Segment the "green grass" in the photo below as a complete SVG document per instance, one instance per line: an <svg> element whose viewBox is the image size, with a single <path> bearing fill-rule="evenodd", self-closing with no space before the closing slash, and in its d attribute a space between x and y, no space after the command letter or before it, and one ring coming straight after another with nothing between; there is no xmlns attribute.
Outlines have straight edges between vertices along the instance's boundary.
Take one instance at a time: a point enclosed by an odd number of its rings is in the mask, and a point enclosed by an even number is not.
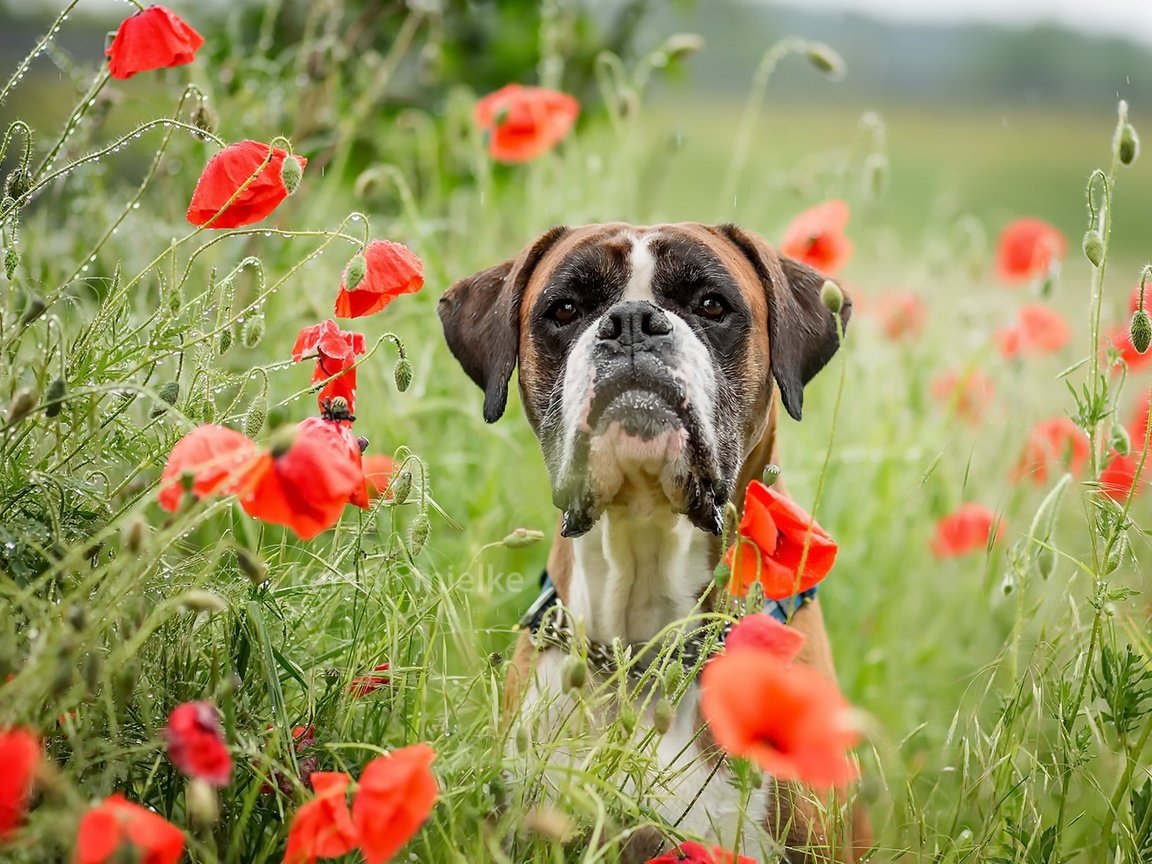
<svg viewBox="0 0 1152 864"><path fill-rule="evenodd" d="M1023 117L888 115L891 189L877 199L866 191L862 168L872 146L851 117L765 112L735 209L718 201L739 116L733 107L662 103L620 119L591 109L587 129L542 161L515 169L490 165L468 120L469 94L454 93L439 110L363 125L336 145L336 156L371 142L398 169L358 188L310 165L300 190L266 223L248 231L191 234L182 213L209 148L182 130L156 129L51 184L3 230L22 258L4 289L0 336L0 394L67 381L67 395L54 418L43 401L22 423L0 425L0 674L0 724L27 724L43 735L55 770L6 861L65 860L84 804L119 789L189 829L191 861L278 862L291 812L307 795L260 792L272 772L292 776L291 725L315 724L322 768L356 770L377 752L421 740L437 748L442 800L408 851L418 861L612 861L586 842L593 830L613 841L651 809L651 798L620 795L620 772L643 766L645 754L621 747L620 729L601 730L586 770L574 772L552 804L568 815L577 837L565 846L541 832L533 810L544 803L537 757L509 754L499 699L515 621L532 596L547 548L507 549L498 541L518 526L550 532L555 521L541 458L515 401L498 425L483 424L478 394L444 348L434 305L451 280L503 259L552 223L734 218L773 237L800 207L834 194L851 200L857 254L843 276L865 298L843 353L808 390L803 424L784 421L783 470L792 496L810 506L828 449L832 454L817 514L842 551L822 594L844 692L870 719L862 791L877 824L877 860L1081 862L1149 860L1147 728L1149 639L1147 499L1133 502L1129 554L1107 575L1101 563L1118 534L1092 487L1078 482L1059 502L1055 571L1045 580L1015 558L1035 554L1028 527L1048 490L1007 480L1032 422L1076 410L1064 380L1081 387L1091 349L1089 267L1077 253L1087 173L1108 163L1113 122ZM314 413L306 368L286 366L297 329L329 316L340 272L356 248L333 233L407 241L427 262L426 290L359 324L372 346L389 331L403 340L416 377L402 394L391 380L395 350L385 340L361 366L357 429L378 453L410 448L415 492L404 504L385 501L308 544L249 519L228 501L205 502L169 518L155 504L155 480L175 440L206 419L242 428L268 379L269 425ZM995 232L1011 215L1046 215L1067 231L1073 251L1052 300L1073 323L1074 343L1057 356L1012 364L999 358L989 337L1028 297L999 285L992 274ZM183 781L165 757L158 732L175 703L201 697L220 705L237 767L214 826L191 823ZM287 98L291 59L241 68L255 86L231 91L198 66L194 78L211 91L224 139L268 138L295 127L315 103ZM1138 261L1151 177L1147 157L1119 173L1114 214L1118 243L1104 287L1104 321L1121 322ZM989 553L937 562L927 548L936 519L963 501L980 501L1003 513L1006 538ZM994 377L998 395L985 423L967 426L927 396L934 374L973 365ZM920 291L930 311L926 333L910 344L885 342L866 300L895 285ZM1131 649L1137 658L1109 703L1098 691L1102 657ZM345 684L379 662L391 663L392 685L371 697L349 698ZM111 143L108 128L82 121L60 165ZM130 129L154 116L128 98L113 108L114 128ZM259 554L269 579L253 586L236 564L239 548ZM358 89L334 79L326 108L346 118ZM192 588L218 593L223 611L190 612L181 601ZM1124 420L1149 379L1136 372L1119 398ZM409 525L426 510L432 536L415 550ZM312 158L329 146L321 134L297 145ZM177 402L162 412L161 387L179 381ZM181 69L160 77L170 97L180 93ZM134 81L114 89L156 97L155 86ZM33 295L46 303L44 315L21 323ZM848 381L838 418L832 410L839 375ZM1123 702L1134 715L1121 731L1111 719ZM34 153L47 153L56 132L39 134ZM223 275L235 272L233 298L222 297ZM136 209L132 197L159 150Z"/></svg>

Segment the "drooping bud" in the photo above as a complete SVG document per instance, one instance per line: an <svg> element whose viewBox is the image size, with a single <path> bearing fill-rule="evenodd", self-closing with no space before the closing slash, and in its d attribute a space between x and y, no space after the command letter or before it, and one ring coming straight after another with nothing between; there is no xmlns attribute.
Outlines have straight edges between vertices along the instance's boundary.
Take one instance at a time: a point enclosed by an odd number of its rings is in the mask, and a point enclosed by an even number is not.
<svg viewBox="0 0 1152 864"><path fill-rule="evenodd" d="M35 387L25 387L17 390L9 402L4 424L10 427L19 423L29 415L35 408L39 400L39 394Z"/></svg>
<svg viewBox="0 0 1152 864"><path fill-rule="evenodd" d="M516 549L529 547L544 539L545 535L542 531L533 529L517 528L502 540L502 545L508 548Z"/></svg>
<svg viewBox="0 0 1152 864"><path fill-rule="evenodd" d="M584 659L576 655L570 655L564 662L562 670L562 686L565 691L580 690L586 685L588 677L588 669Z"/></svg>
<svg viewBox="0 0 1152 864"><path fill-rule="evenodd" d="M302 178L302 169L298 157L293 155L284 159L281 169L281 180L288 195L292 195L298 188Z"/></svg>
<svg viewBox="0 0 1152 864"><path fill-rule="evenodd" d="M731 578L731 567L722 559L714 568L713 582L719 589L723 590L728 584Z"/></svg>
<svg viewBox="0 0 1152 864"><path fill-rule="evenodd" d="M253 315L246 320L241 331L241 340L245 347L249 349L255 348L260 343L264 336L266 331L266 324L263 315Z"/></svg>
<svg viewBox="0 0 1152 864"><path fill-rule="evenodd" d="M1082 243L1082 248L1085 256L1095 268L1099 268L1103 262L1104 258L1104 247L1102 238L1100 232L1095 229L1089 229L1084 235Z"/></svg>
<svg viewBox="0 0 1152 864"><path fill-rule="evenodd" d="M780 477L782 472L780 466L773 464L769 464L765 466L761 479L763 483L766 487L770 487L774 485Z"/></svg>
<svg viewBox="0 0 1152 864"><path fill-rule="evenodd" d="M27 326L39 318L47 310L47 305L43 299L38 295L33 294L29 296L27 304L20 320L21 326Z"/></svg>
<svg viewBox="0 0 1152 864"><path fill-rule="evenodd" d="M236 550L237 565L243 574L255 585L259 586L267 580L267 567L258 555L244 548Z"/></svg>
<svg viewBox="0 0 1152 864"><path fill-rule="evenodd" d="M344 273L344 286L346 290L351 291L359 287L366 275L367 270L366 259L362 253L357 253L349 262L346 267Z"/></svg>
<svg viewBox="0 0 1152 864"><path fill-rule="evenodd" d="M1115 541L1109 550L1103 563L1103 568L1102 575L1109 575L1119 568L1123 561L1127 552L1128 544L1126 535L1120 534Z"/></svg>
<svg viewBox="0 0 1152 864"><path fill-rule="evenodd" d="M218 339L218 355L224 355L229 350L233 342L233 335L231 327L225 327L220 333Z"/></svg>
<svg viewBox="0 0 1152 864"><path fill-rule="evenodd" d="M839 314L843 306L844 299L842 290L836 283L831 280L825 280L821 289L820 299L823 305L833 314Z"/></svg>
<svg viewBox="0 0 1152 864"><path fill-rule="evenodd" d="M214 111L205 101L201 100L199 103L193 116L193 125L198 129L209 134L213 134L216 130L218 126L218 120Z"/></svg>
<svg viewBox="0 0 1152 864"><path fill-rule="evenodd" d="M164 402L170 405L174 405L178 400L180 392L180 386L178 381L170 381L164 383L158 388L157 393L158 397Z"/></svg>
<svg viewBox="0 0 1152 864"><path fill-rule="evenodd" d="M419 555L427 541L430 531L430 521L426 513L420 513L413 521L410 528L408 549L411 555L415 557Z"/></svg>
<svg viewBox="0 0 1152 864"><path fill-rule="evenodd" d="M826 44L822 43L808 43L805 54L811 64L830 79L834 81L842 81L846 73L846 66L841 56Z"/></svg>
<svg viewBox="0 0 1152 864"><path fill-rule="evenodd" d="M28 193L31 187L31 176L26 170L16 169L9 173L5 180L4 189L4 196L10 198L18 200Z"/></svg>
<svg viewBox="0 0 1152 864"><path fill-rule="evenodd" d="M393 481L390 487L391 496L396 504L405 504L412 489L413 479L411 472L405 469L401 471Z"/></svg>
<svg viewBox="0 0 1152 864"><path fill-rule="evenodd" d="M252 401L245 415L244 426L245 434L250 437L255 437L263 428L268 412L268 400L264 394L260 393Z"/></svg>
<svg viewBox="0 0 1152 864"><path fill-rule="evenodd" d="M201 779L192 779L189 783L186 794L186 802L187 810L192 822L199 827L207 827L215 824L219 817L219 806L217 792L211 785Z"/></svg>
<svg viewBox="0 0 1152 864"><path fill-rule="evenodd" d="M630 702L625 701L619 708L617 718L626 734L631 735L637 726L638 718L635 710L632 706Z"/></svg>
<svg viewBox="0 0 1152 864"><path fill-rule="evenodd" d="M5 250L4 259L4 263L5 275L7 279L11 280L20 262L20 252L14 247L10 247Z"/></svg>
<svg viewBox="0 0 1152 864"><path fill-rule="evenodd" d="M684 665L678 658L667 664L663 672L663 682L664 692L670 694L676 694L686 678L686 671Z"/></svg>
<svg viewBox="0 0 1152 864"><path fill-rule="evenodd" d="M1128 430L1122 425L1118 424L1114 424L1111 431L1109 449L1116 452L1120 456L1127 456L1131 451L1131 439Z"/></svg>
<svg viewBox="0 0 1152 864"><path fill-rule="evenodd" d="M294 445L297 435L297 429L293 426L284 426L277 430L270 443L270 454L275 458L279 458L286 454Z"/></svg>
<svg viewBox="0 0 1152 864"><path fill-rule="evenodd" d="M669 730L675 717L675 709L669 700L665 698L661 698L655 703L653 717L653 727L659 735L665 735Z"/></svg>
<svg viewBox="0 0 1152 864"><path fill-rule="evenodd" d="M1126 121L1117 129L1115 146L1119 160L1123 165L1131 165L1139 155L1139 138L1133 126Z"/></svg>
<svg viewBox="0 0 1152 864"><path fill-rule="evenodd" d="M1152 320L1150 320L1149 313L1144 309L1139 309L1132 315L1129 334L1131 343L1138 353L1142 354L1146 353L1152 341Z"/></svg>
<svg viewBox="0 0 1152 864"><path fill-rule="evenodd" d="M402 356L397 361L394 368L394 376L397 389L401 392L405 392L409 387L412 381L413 375L413 366L407 358Z"/></svg>
<svg viewBox="0 0 1152 864"><path fill-rule="evenodd" d="M66 382L61 378L57 378L50 383L46 391L45 402L45 416L49 418L56 418L61 412L66 392Z"/></svg>

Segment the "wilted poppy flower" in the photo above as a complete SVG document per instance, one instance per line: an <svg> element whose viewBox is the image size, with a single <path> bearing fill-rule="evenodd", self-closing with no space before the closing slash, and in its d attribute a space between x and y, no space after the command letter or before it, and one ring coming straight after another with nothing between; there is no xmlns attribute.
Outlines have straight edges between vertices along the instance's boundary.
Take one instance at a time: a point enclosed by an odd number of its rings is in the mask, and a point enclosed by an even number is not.
<svg viewBox="0 0 1152 864"><path fill-rule="evenodd" d="M1052 263L1063 260L1067 251L1067 244L1064 235L1052 225L1039 218L1023 218L1010 223L1001 234L998 251L998 272L1002 280L1009 282L1025 282L1048 272Z"/></svg>
<svg viewBox="0 0 1152 864"><path fill-rule="evenodd" d="M923 302L918 295L911 293L889 293L879 298L878 311L882 331L887 339L894 341L915 338L921 333L925 320L925 308Z"/></svg>
<svg viewBox="0 0 1152 864"><path fill-rule="evenodd" d="M167 461L161 478L158 499L160 507L173 513L179 508L184 492L184 475L192 475L191 493L198 498L203 498L216 494L230 494L243 484L248 472L259 458L259 447L240 432L222 426L207 424L198 427L187 434L175 445Z"/></svg>
<svg viewBox="0 0 1152 864"><path fill-rule="evenodd" d="M193 225L219 229L242 227L263 220L272 213L289 194L280 175L286 158L295 159L303 170L308 160L298 155L289 156L285 149L250 140L246 140L226 147L211 158L200 176L187 212L187 219Z"/></svg>
<svg viewBox="0 0 1152 864"><path fill-rule="evenodd" d="M189 777L201 780L213 786L226 786L230 780L232 761L225 742L218 712L214 705L206 701L195 701L182 704L173 709L169 716L168 723L162 734L168 744L169 757L179 770Z"/></svg>
<svg viewBox="0 0 1152 864"><path fill-rule="evenodd" d="M825 577L835 561L838 546L808 514L789 499L756 480L748 485L743 514L739 528L739 541L728 550L725 561L732 570L730 589L734 594L744 594L756 580L758 574L766 596L771 599L783 599L813 587ZM804 561L804 571L799 570L802 557ZM805 543L809 548L804 556Z"/></svg>
<svg viewBox="0 0 1152 864"><path fill-rule="evenodd" d="M350 696L361 697L373 693L389 685L390 677L384 673L390 669L389 664L383 663L374 667L371 673L355 676L346 688Z"/></svg>
<svg viewBox="0 0 1152 864"><path fill-rule="evenodd" d="M110 61L109 72L114 79L128 79L137 73L193 63L195 53L204 43L203 37L177 15L166 7L153 5L136 13L122 22L113 40L105 52Z"/></svg>
<svg viewBox="0 0 1152 864"><path fill-rule="evenodd" d="M758 613L745 616L732 629L725 640L725 651L753 649L767 651L783 662L790 664L796 657L807 639L802 632L780 622L767 613Z"/></svg>
<svg viewBox="0 0 1152 864"><path fill-rule="evenodd" d="M755 859L741 855L737 855L730 851L718 846L709 848L693 841L685 841L678 846L656 858L650 859L646 864L756 864Z"/></svg>
<svg viewBox="0 0 1152 864"><path fill-rule="evenodd" d="M1001 354L1007 358L1025 355L1056 352L1066 344L1071 336L1069 326L1058 312L1044 305L1034 304L1020 308L1016 322L1013 325L997 332L995 337Z"/></svg>
<svg viewBox="0 0 1152 864"><path fill-rule="evenodd" d="M788 665L764 650L740 650L724 653L708 661L702 673L701 709L717 744L728 753L753 760L774 777L783 781L798 780L817 788L845 785L858 775L847 751L858 742L850 717L850 709L834 683L808 667Z"/></svg>
<svg viewBox="0 0 1152 864"><path fill-rule="evenodd" d="M352 808L353 821L359 834L362 853L368 864L382 864L390 859L418 830L430 813L438 795L438 783L430 768L437 755L427 744L415 744L372 760L361 773L358 790Z"/></svg>
<svg viewBox="0 0 1152 864"><path fill-rule="evenodd" d="M332 399L341 398L346 400L349 413L355 414L356 378L355 358L366 353L365 341L362 334L342 330L335 321L328 320L301 330L292 351L292 360L299 362L314 358L317 364L312 377L313 385L326 380L335 375L339 376L322 387L318 394L318 402L322 410Z"/></svg>
<svg viewBox="0 0 1152 864"><path fill-rule="evenodd" d="M317 418L309 418L297 425L293 440L281 451L262 454L251 471L240 501L242 508L252 517L288 527L303 539L308 540L336 524L346 503L367 503L359 450L354 437L342 424Z"/></svg>
<svg viewBox="0 0 1152 864"><path fill-rule="evenodd" d="M842 200L833 199L809 209L796 216L786 230L780 247L781 253L809 265L826 274L833 275L845 264L852 254L853 246L844 234L850 215L849 205Z"/></svg>
<svg viewBox="0 0 1152 864"><path fill-rule="evenodd" d="M137 860L145 864L176 864L182 856L185 842L184 833L155 812L128 801L121 794L114 794L87 812L80 822L76 842L76 864L103 864L122 860L121 851L124 846L132 847Z"/></svg>
<svg viewBox="0 0 1152 864"><path fill-rule="evenodd" d="M942 403L957 415L973 423L980 421L994 397L995 388L990 378L979 370L971 369L959 372L954 371L941 374L934 379L931 385L931 394L938 401Z"/></svg>
<svg viewBox="0 0 1152 864"><path fill-rule="evenodd" d="M1072 474L1078 474L1083 468L1089 456L1089 442L1084 432L1068 417L1059 417L1037 423L1029 433L1023 452L1012 476L1014 482L1030 477L1038 486L1047 483L1049 463L1062 463Z"/></svg>
<svg viewBox="0 0 1152 864"><path fill-rule="evenodd" d="M319 858L333 858L348 854L359 844L359 836L350 814L346 797L351 778L344 772L317 772L311 775L311 783L316 794L313 800L301 806L292 819L283 864L313 864Z"/></svg>
<svg viewBox="0 0 1152 864"><path fill-rule="evenodd" d="M955 557L986 548L991 539L999 539L1004 527L991 509L979 504L969 502L938 521L931 545L933 553L938 557ZM992 532L995 527L995 538Z"/></svg>
<svg viewBox="0 0 1152 864"><path fill-rule="evenodd" d="M400 295L418 292L424 285L424 266L422 260L402 244L377 240L368 244L360 255L354 257L343 273L335 305L335 316L346 318L362 317L381 311Z"/></svg>
<svg viewBox="0 0 1152 864"><path fill-rule="evenodd" d="M25 729L15 728L0 732L0 792L0 843L12 834L20 823L27 808L41 751L37 736Z"/></svg>
<svg viewBox="0 0 1152 864"><path fill-rule="evenodd" d="M473 115L476 125L488 134L488 149L493 158L504 163L518 163L530 161L544 154L565 138L573 126L580 110L579 102L568 94L540 87L527 87L513 83L480 99L474 107Z"/></svg>
<svg viewBox="0 0 1152 864"><path fill-rule="evenodd" d="M395 469L393 459L389 456L381 454L375 454L364 457L363 464L365 477L370 497L376 497L386 493L390 499L393 495L388 489L392 481Z"/></svg>

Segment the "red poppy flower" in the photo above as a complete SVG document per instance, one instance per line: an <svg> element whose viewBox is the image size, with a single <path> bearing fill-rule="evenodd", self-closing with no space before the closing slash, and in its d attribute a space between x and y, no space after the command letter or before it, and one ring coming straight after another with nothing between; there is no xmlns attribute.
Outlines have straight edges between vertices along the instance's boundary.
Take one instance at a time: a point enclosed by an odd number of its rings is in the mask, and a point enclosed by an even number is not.
<svg viewBox="0 0 1152 864"><path fill-rule="evenodd" d="M229 783L232 767L232 761L225 742L218 712L214 705L206 701L195 701L182 704L173 709L169 716L167 727L163 731L163 735L168 744L169 757L179 770L187 776L201 780L211 785L222 787Z"/></svg>
<svg viewBox="0 0 1152 864"><path fill-rule="evenodd" d="M1055 462L1066 466L1071 473L1078 474L1083 468L1089 457L1089 441L1083 431L1068 417L1059 417L1037 423L1029 433L1022 455L1012 474L1013 483L1029 477L1037 485L1043 485L1047 482L1049 464Z"/></svg>
<svg viewBox="0 0 1152 864"><path fill-rule="evenodd" d="M254 518L288 527L303 539L308 540L336 524L346 503L367 503L365 485L359 449L354 437L344 424L319 418L309 418L297 425L293 442L281 453L262 454L252 469L240 502L246 513Z"/></svg>
<svg viewBox="0 0 1152 864"><path fill-rule="evenodd" d="M313 864L319 858L332 858L348 854L359 844L359 836L350 814L346 797L351 778L348 774L340 772L315 772L310 778L317 797L299 808L291 823L283 864Z"/></svg>
<svg viewBox="0 0 1152 864"><path fill-rule="evenodd" d="M979 370L971 369L961 372L947 372L936 377L931 384L931 394L938 401L942 403L958 416L974 423L978 423L993 400L995 393L995 388L990 378Z"/></svg>
<svg viewBox="0 0 1152 864"><path fill-rule="evenodd" d="M390 685L390 676L381 673L387 672L390 668L387 662L374 667L372 672L354 677L347 687L347 691L351 696L358 697L366 696Z"/></svg>
<svg viewBox="0 0 1152 864"><path fill-rule="evenodd" d="M878 311L882 331L886 338L892 341L899 341L918 337L924 326L926 314L923 302L918 295L911 293L889 293L879 298Z"/></svg>
<svg viewBox="0 0 1152 864"><path fill-rule="evenodd" d="M786 230L780 248L782 253L830 275L835 274L851 256L854 247L844 234L850 215L849 205L842 200L833 199L809 209L796 216Z"/></svg>
<svg viewBox="0 0 1152 864"><path fill-rule="evenodd" d="M426 744L415 744L372 760L361 773L358 790L352 808L353 821L360 836L361 850L368 864L382 864L390 859L418 830L430 813L438 795L438 782L429 767L436 757L435 751Z"/></svg>
<svg viewBox="0 0 1152 864"><path fill-rule="evenodd" d="M38 737L26 729L15 728L0 733L0 778L0 843L12 834L20 823L27 808L31 794L35 775L41 752Z"/></svg>
<svg viewBox="0 0 1152 864"><path fill-rule="evenodd" d="M259 459L259 447L242 433L222 426L207 424L198 427L187 434L175 445L167 461L161 478L158 499L160 506L171 513L178 509L184 493L183 480L185 475L192 475L191 493L199 499L216 494L230 494L242 486L250 470Z"/></svg>
<svg viewBox="0 0 1152 864"><path fill-rule="evenodd" d="M1020 308L1016 322L1010 327L998 331L995 336L1001 355L1008 358L1024 355L1056 352L1066 344L1070 337L1070 329L1061 315L1047 306L1035 304Z"/></svg>
<svg viewBox="0 0 1152 864"><path fill-rule="evenodd" d="M335 321L329 320L301 329L292 351L292 357L295 362L316 358L316 366L311 380L314 385L335 375L339 376L322 387L318 394L318 403L323 411L327 402L338 397L347 400L349 413L355 414L356 378L355 358L366 351L365 341L362 334L341 330Z"/></svg>
<svg viewBox="0 0 1152 864"><path fill-rule="evenodd" d="M366 316L381 311L400 295L418 292L424 286L424 266L422 260L404 245L388 241L371 241L363 251L363 275L358 285L348 285L351 270L355 269L351 262L343 273L335 305L335 316L345 318L354 318Z"/></svg>
<svg viewBox="0 0 1152 864"><path fill-rule="evenodd" d="M1064 235L1052 225L1038 218L1023 218L1010 223L1001 234L998 251L998 271L1000 278L1007 282L1025 282L1048 272L1052 262L1063 260L1068 249Z"/></svg>
<svg viewBox="0 0 1152 864"><path fill-rule="evenodd" d="M981 504L967 503L938 521L931 545L933 553L939 558L960 556L973 551L986 548L990 539L998 540L1003 531L1003 525L997 518L994 512Z"/></svg>
<svg viewBox="0 0 1152 864"><path fill-rule="evenodd" d="M848 706L834 683L808 667L786 665L769 652L758 650L728 651L708 661L702 673L701 709L717 744L729 753L753 760L778 780L799 780L819 789L844 785L858 776L848 751L857 741Z"/></svg>
<svg viewBox="0 0 1152 864"><path fill-rule="evenodd" d="M725 651L752 649L766 651L785 663L790 663L795 659L807 639L801 631L780 622L766 612L744 616L732 629L725 640Z"/></svg>
<svg viewBox="0 0 1152 864"><path fill-rule="evenodd" d="M296 159L302 170L308 162L304 157L288 154L284 149L251 140L246 140L226 147L211 158L200 176L187 212L187 219L191 224L216 229L237 228L261 221L270 215L289 194L280 176L285 158Z"/></svg>
<svg viewBox="0 0 1152 864"><path fill-rule="evenodd" d="M105 52L110 61L109 72L114 79L127 79L140 72L183 65L193 62L195 53L204 43L203 37L171 10L159 5L154 5L136 13L121 23L113 40Z"/></svg>
<svg viewBox="0 0 1152 864"><path fill-rule="evenodd" d="M119 856L123 845L127 844L134 848L134 860L144 864L176 864L182 856L185 842L184 833L155 812L128 801L121 794L114 794L86 813L80 822L76 842L76 864L101 864L123 860Z"/></svg>
<svg viewBox="0 0 1152 864"><path fill-rule="evenodd" d="M488 149L494 159L507 163L520 163L530 161L549 151L568 135L578 116L580 108L579 102L568 94L540 87L527 87L513 83L480 99L474 107L473 118L478 127L488 134Z"/></svg>
<svg viewBox="0 0 1152 864"><path fill-rule="evenodd" d="M393 479L395 468L393 460L389 455L375 454L364 458L363 463L365 478L370 496L375 498L385 493L388 498L392 498L392 493L388 489Z"/></svg>
<svg viewBox="0 0 1152 864"><path fill-rule="evenodd" d="M808 514L789 499L758 481L752 481L747 490L743 514L739 528L740 540L728 550L725 561L732 570L730 589L734 594L744 594L756 580L758 572L766 596L771 599L783 599L813 587L825 577L835 561L838 546ZM805 557L803 572L799 571L801 558ZM808 546L806 559L804 549L806 542Z"/></svg>
<svg viewBox="0 0 1152 864"><path fill-rule="evenodd" d="M651 859L645 864L756 864L755 859L741 855L737 855L730 851L714 845L711 849L692 841L685 841L673 849L656 858Z"/></svg>

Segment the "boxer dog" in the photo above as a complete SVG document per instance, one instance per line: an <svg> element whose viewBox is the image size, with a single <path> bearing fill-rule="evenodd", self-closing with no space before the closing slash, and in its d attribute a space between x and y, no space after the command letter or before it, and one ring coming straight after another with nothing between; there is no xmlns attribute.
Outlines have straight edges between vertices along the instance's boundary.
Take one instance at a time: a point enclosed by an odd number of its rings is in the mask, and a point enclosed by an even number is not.
<svg viewBox="0 0 1152 864"><path fill-rule="evenodd" d="M509 694L523 724L534 723L536 740L556 740L581 712L566 666L575 655L592 667L592 681L609 680L607 705L598 705L593 723L606 730L622 709L612 658L640 660L651 640L688 640L712 606L725 504L742 507L744 490L776 457L776 395L791 416L800 420L805 386L840 346L835 316L820 302L825 277L807 265L777 254L762 238L734 226L685 223L643 227L615 224L552 228L513 258L454 283L438 303L449 349L484 394L483 418L494 423L505 411L511 375L517 366L522 404L543 451L561 522L546 565L552 586L528 617L510 677ZM711 742L698 708L698 689L692 671L716 645L713 641L676 657L681 669L690 668L671 717L655 718L658 708L640 662L635 741L654 741L649 791L658 790L652 808L682 835L697 835L750 855L784 855L788 861L823 861L844 857L851 842L832 827L838 815L803 789L765 779L748 799L732 784L726 761ZM819 602L798 607L789 623L807 636L799 661L835 678ZM640 862L675 843L650 825L635 829L624 855ZM572 748L567 743L543 758L571 767ZM846 297L840 314L846 324L852 307ZM636 792L635 779L624 777L619 785ZM657 721L667 730L653 736Z"/></svg>

